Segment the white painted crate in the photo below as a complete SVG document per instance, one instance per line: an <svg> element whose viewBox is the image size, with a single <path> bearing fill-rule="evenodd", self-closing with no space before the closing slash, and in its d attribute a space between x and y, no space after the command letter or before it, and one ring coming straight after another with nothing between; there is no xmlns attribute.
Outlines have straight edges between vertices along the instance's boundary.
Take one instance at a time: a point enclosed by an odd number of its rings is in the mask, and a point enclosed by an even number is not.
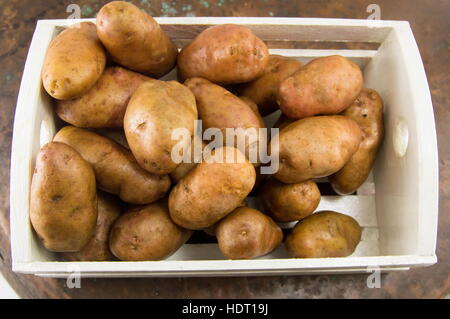
<svg viewBox="0 0 450 319"><path fill-rule="evenodd" d="M427 80L415 40L407 22L329 19L279 18L156 18L172 39L190 39L207 26L226 23L235 23L247 26L264 40L373 42L381 44L377 50L313 50L271 49L271 53L291 56L305 62L315 57L337 54L345 56L359 64L364 71L365 85L380 92L385 102L385 114L386 136L372 175L354 196L323 196L319 209L333 209L344 212L356 218L363 227L362 241L353 255L345 258L303 259L289 259L283 247L264 257L252 260L224 260L215 244L199 244L185 245L166 261L132 262L94 262L72 263L55 261L54 255L46 251L36 239L29 222L29 192L36 154L41 146L55 135L56 119L50 99L43 90L40 75L46 50L58 26L67 26L79 20L47 20L39 21L31 44L22 80L15 117L11 167L11 237L13 268L16 272L63 278L76 269L85 277L191 276L294 274L363 272L378 267L383 271L430 265L436 262L435 248L436 244L438 208L438 161L434 117ZM174 71L164 78L174 77ZM281 226L291 227L292 223ZM402 146L405 153L402 157Z"/></svg>

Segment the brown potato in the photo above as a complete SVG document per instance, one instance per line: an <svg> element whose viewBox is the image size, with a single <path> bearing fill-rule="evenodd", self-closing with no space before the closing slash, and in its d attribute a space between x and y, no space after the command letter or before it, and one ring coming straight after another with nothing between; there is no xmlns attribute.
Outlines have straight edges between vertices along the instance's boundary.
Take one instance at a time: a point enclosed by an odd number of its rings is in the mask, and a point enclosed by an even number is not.
<svg viewBox="0 0 450 319"><path fill-rule="evenodd" d="M36 166L32 179L30 201L30 220L39 238L46 249L57 252L77 251L83 248L93 236L98 215L95 177L92 167L71 147L63 143L51 142L43 146L37 155Z"/></svg>
<svg viewBox="0 0 450 319"><path fill-rule="evenodd" d="M102 7L98 14L96 19L98 36L111 55L114 61L134 71L156 77L160 77L169 72L175 65L177 55L178 51L176 47L154 19L142 10L130 3L123 1L114 1L108 3Z"/></svg>
<svg viewBox="0 0 450 319"><path fill-rule="evenodd" d="M61 119L77 127L96 128L119 128L123 127L123 121L127 105L131 96L138 86L145 81L152 79L120 67L108 67L93 87L80 97L75 99L60 101L57 102L56 112Z"/></svg>
<svg viewBox="0 0 450 319"><path fill-rule="evenodd" d="M286 183L298 183L315 178L328 176L336 172L341 169L358 149L362 136L361 130L355 121L347 117L340 115L332 116L318 116L306 118L296 121L285 127L279 134L279 169L275 176L279 181ZM271 143L270 147L272 152L276 152L276 143ZM276 157L276 153L271 155Z"/></svg>
<svg viewBox="0 0 450 319"><path fill-rule="evenodd" d="M285 79L281 84L278 91L278 101L281 110L288 118L297 119L319 114L337 114L346 108L355 100L362 88L363 82L363 76L359 66L342 56L331 56L318 58L311 61L291 76Z"/></svg>
<svg viewBox="0 0 450 319"><path fill-rule="evenodd" d="M183 85L175 81L164 82L155 80L155 81L143 83L134 93L128 105L124 120L124 128L127 140L131 150L139 164L148 171L155 174L167 174L175 170L179 163L175 163L172 158L172 151L175 145L186 144L183 148L187 149L194 134L195 122L198 117L195 98L191 91ZM189 139L180 142L172 139L172 134L174 129L186 129L190 135Z"/></svg>
<svg viewBox="0 0 450 319"><path fill-rule="evenodd" d="M383 102L380 96L375 90L369 89L363 89L354 103L341 114L350 117L358 123L362 130L363 139L358 150L350 159L341 170L330 176L329 179L334 190L340 194L350 194L356 191L367 178L373 166L379 148L383 139L384 134L383 113Z"/></svg>
<svg viewBox="0 0 450 319"><path fill-rule="evenodd" d="M268 49L265 43L255 35L247 27L231 24L226 24L209 27L202 32L188 45L182 49L178 57L178 68L180 79L187 79L193 77L201 77L216 83L227 84L241 83L251 81L262 75L268 63L269 58Z"/></svg>
<svg viewBox="0 0 450 319"><path fill-rule="evenodd" d="M121 214L121 209L119 201L113 196L102 192L97 193L98 199L98 215L96 227L94 233L94 237L78 252L63 253L62 257L68 261L111 261L116 259L109 249L109 236L111 227L114 222Z"/></svg>
<svg viewBox="0 0 450 319"><path fill-rule="evenodd" d="M319 204L321 197L319 189L314 181L310 180L304 182L292 184L285 184L280 182L273 178L270 178L263 186L260 192L260 197L264 206L265 210L264 212L271 216L275 221L282 222L288 222L300 220L312 214Z"/></svg>
<svg viewBox="0 0 450 319"><path fill-rule="evenodd" d="M281 228L269 217L257 210L246 207L242 207L235 210L224 218L218 225L215 230L220 250L224 256L230 259L249 259L265 255L269 253L279 246L283 238L283 234Z"/></svg>
<svg viewBox="0 0 450 319"><path fill-rule="evenodd" d="M99 188L107 192L118 195L125 202L136 204L147 204L162 198L170 186L170 178L166 175L155 175L148 172L140 167L133 156L130 151L119 144L107 138L87 130L71 126L67 126L60 130L54 138L54 140L68 144L78 151L93 167Z"/></svg>
<svg viewBox="0 0 450 319"><path fill-rule="evenodd" d="M199 117L202 121L204 131L210 128L217 128L221 130L224 139L226 143L236 143L229 146L238 146L237 143L239 136L244 142L243 147L239 147L249 159L251 154L255 154L254 164L258 164L258 147L259 143L267 143L265 137L259 134L259 129L265 127L265 125L260 115L253 111L247 103L220 86L201 78L191 78L184 83L195 95ZM231 128L254 129L254 139L249 135L247 139L245 132L241 133L237 132L233 141L226 140L226 128Z"/></svg>
<svg viewBox="0 0 450 319"><path fill-rule="evenodd" d="M105 67L106 61L106 56L105 51L97 36L95 24L88 22L82 22L71 27L63 31L52 40L46 54L43 66L42 75L43 86L49 95L56 99L62 100L75 98L87 92L96 82L100 77Z"/></svg>
<svg viewBox="0 0 450 319"><path fill-rule="evenodd" d="M236 208L246 197L250 192L255 182L255 168L246 160L244 155L237 149L228 147L224 147L205 155L203 162L199 164L182 179L172 190L169 196L169 209L172 220L179 225L185 228L195 230L207 228L215 223L224 217Z"/></svg>
<svg viewBox="0 0 450 319"><path fill-rule="evenodd" d="M111 230L110 237L110 248L113 254L122 261L140 261L161 260L167 258L180 248L189 238L193 232L177 226L170 219L166 201L159 201L159 202L133 209L121 216L114 224Z"/></svg>
<svg viewBox="0 0 450 319"><path fill-rule="evenodd" d="M292 257L297 258L316 258L339 257L345 257L351 255L355 250L361 239L361 228L357 221L351 217L343 214L331 211L320 211L302 220L298 223L287 237L285 243L286 248Z"/></svg>
<svg viewBox="0 0 450 319"><path fill-rule="evenodd" d="M282 81L293 74L301 68L302 63L292 58L278 55L270 55L268 64L264 71L263 75L252 82L243 85L240 91L241 95L247 97L257 105L260 113L264 116L276 111L279 107L277 101L277 91Z"/></svg>

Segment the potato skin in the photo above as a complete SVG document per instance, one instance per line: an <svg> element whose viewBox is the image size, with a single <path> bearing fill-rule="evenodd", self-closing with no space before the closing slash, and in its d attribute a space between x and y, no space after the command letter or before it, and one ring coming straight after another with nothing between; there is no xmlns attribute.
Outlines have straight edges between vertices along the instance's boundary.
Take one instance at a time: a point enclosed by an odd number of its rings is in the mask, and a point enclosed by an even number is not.
<svg viewBox="0 0 450 319"><path fill-rule="evenodd" d="M86 128L122 128L126 107L131 96L138 86L145 81L152 79L120 67L107 67L102 75L92 88L78 98L69 100L58 101L56 107L56 112L61 119L74 126Z"/></svg>
<svg viewBox="0 0 450 319"><path fill-rule="evenodd" d="M282 81L296 72L302 67L302 63L292 58L276 55L269 55L269 62L262 75L255 80L247 84L244 84L240 90L240 94L248 98L258 105L260 113L264 116L276 111L279 107L277 101L277 95L278 89Z"/></svg>
<svg viewBox="0 0 450 319"><path fill-rule="evenodd" d="M140 167L133 156L130 151L119 144L107 138L87 130L71 126L67 126L60 130L54 138L54 140L68 144L78 151L84 159L88 161L94 169L99 188L109 193L116 194L125 202L136 204L147 204L162 198L170 186L170 178L166 175L155 175L148 172Z"/></svg>
<svg viewBox="0 0 450 319"><path fill-rule="evenodd" d="M168 36L162 30L157 22L149 15L132 4L124 1L114 1L108 3L102 7L97 16L97 32L100 39L111 55L114 61L134 71L158 78L169 72L175 65L178 50Z"/></svg>
<svg viewBox="0 0 450 319"><path fill-rule="evenodd" d="M187 79L193 77L201 77L216 83L227 84L233 84L251 81L262 75L268 63L269 59L268 49L266 45L263 41L253 34L251 30L243 26L231 24L226 24L209 27L202 32L188 45L182 49L178 57L178 68L180 79Z"/></svg>
<svg viewBox="0 0 450 319"><path fill-rule="evenodd" d="M182 228L173 223L169 216L166 201L159 201L159 202L133 209L122 215L114 224L111 230L110 237L110 248L114 255L121 260L126 261L140 261L161 260L170 256L184 244L189 238L192 232Z"/></svg>
<svg viewBox="0 0 450 319"><path fill-rule="evenodd" d="M318 116L301 119L292 123L281 130L279 134L279 169L275 176L279 181L285 183L299 183L314 178L329 176L341 169L358 149L362 138L361 130L356 122L348 117L340 115L332 116ZM276 152L275 144L270 144L271 152Z"/></svg>
<svg viewBox="0 0 450 319"><path fill-rule="evenodd" d="M220 221L216 228L215 232L217 237L219 248L223 255L230 259L248 259L266 255L275 249L282 242L283 236L281 229L271 218L257 210L246 207L239 207Z"/></svg>
<svg viewBox="0 0 450 319"><path fill-rule="evenodd" d="M369 89L363 89L358 97L352 105L340 114L350 117L358 123L362 130L363 139L358 150L350 159L341 170L329 177L330 182L334 190L340 194L350 194L356 191L367 178L375 161L378 150L382 142L384 135L383 112L383 102L381 97L375 90Z"/></svg>
<svg viewBox="0 0 450 319"><path fill-rule="evenodd" d="M56 252L62 252L77 251L83 248L93 236L98 214L97 207L96 184L95 177L92 167L71 147L63 143L51 142L43 146L37 155L36 164L32 180L30 202L30 219L34 229L46 249Z"/></svg>
<svg viewBox="0 0 450 319"><path fill-rule="evenodd" d="M224 162L215 162L211 160L217 151L212 151L210 156L206 155L202 163L200 163L181 180L172 190L169 196L169 209L172 220L177 224L184 228L196 230L206 228L214 224L238 207L250 192L255 182L256 175L253 165L246 160L244 155L238 149L227 147L222 148L224 160L227 153L231 155L234 161L230 163Z"/></svg>
<svg viewBox="0 0 450 319"><path fill-rule="evenodd" d="M290 222L302 219L312 214L319 204L321 197L321 195L316 183L314 181L310 180L304 182L292 184L285 184L280 182L273 178L271 178L263 185L260 193L260 197L265 208L264 212L271 216L275 221L282 222Z"/></svg>
<svg viewBox="0 0 450 319"><path fill-rule="evenodd" d="M111 261L116 259L109 249L109 236L111 227L114 222L121 214L121 207L119 201L113 196L102 192L97 193L98 203L98 215L96 227L94 232L94 236L79 252L63 253L63 258L68 261Z"/></svg>
<svg viewBox="0 0 450 319"><path fill-rule="evenodd" d="M278 92L278 101L281 111L289 118L294 119L298 119L319 114L336 114L340 112L350 105L357 97L362 88L363 82L363 76L359 66L342 56L336 55L314 59L291 76L287 78L280 84Z"/></svg>
<svg viewBox="0 0 450 319"><path fill-rule="evenodd" d="M49 95L56 99L63 100L75 98L83 94L93 86L100 77L105 67L106 61L106 56L105 51L97 36L95 24L88 22L82 22L71 27L63 31L52 40L46 54L43 66L42 75L43 86Z"/></svg>
<svg viewBox="0 0 450 319"><path fill-rule="evenodd" d="M125 134L131 150L136 159L141 166L148 171L155 174L168 174L174 170L179 165L172 161L171 154L173 147L180 142L171 139L174 128L184 128L189 131L192 139L194 132L195 121L198 117L195 98L191 91L183 85L175 81L162 82L157 80L150 82L144 82L135 92L130 100L125 114L124 123Z"/></svg>
<svg viewBox="0 0 450 319"><path fill-rule="evenodd" d="M259 134L259 128L266 127L260 115L254 111L250 105L245 101L239 98L220 86L213 83L205 79L199 78L190 78L184 84L192 91L195 96L199 117L202 121L204 131L209 128L217 128L221 130L225 140L227 128L243 128L241 129L255 128L257 135L256 140L250 143L246 140L244 149L240 149L249 157L249 150L257 147L260 140L265 137ZM261 143L267 143L264 139Z"/></svg>
<svg viewBox="0 0 450 319"><path fill-rule="evenodd" d="M361 239L361 228L357 221L351 217L343 214L331 211L320 211L300 221L286 238L285 244L286 248L292 257L297 258L316 258L339 257L345 257L351 255L355 250Z"/></svg>

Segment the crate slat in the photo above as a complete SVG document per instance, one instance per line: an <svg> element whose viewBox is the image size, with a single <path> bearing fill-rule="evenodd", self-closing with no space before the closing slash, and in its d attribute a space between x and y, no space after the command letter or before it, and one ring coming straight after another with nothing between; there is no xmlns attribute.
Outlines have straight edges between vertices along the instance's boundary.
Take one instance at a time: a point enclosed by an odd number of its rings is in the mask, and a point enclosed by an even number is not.
<svg viewBox="0 0 450 319"><path fill-rule="evenodd" d="M166 260L227 260L221 253L217 244L210 244L190 244L182 246L177 252ZM362 237L361 241L352 255L353 257L370 256L377 256L379 252L378 229L373 227L368 227L362 229ZM280 245L276 250L267 255L255 259L276 259L291 258L286 250L284 245Z"/></svg>

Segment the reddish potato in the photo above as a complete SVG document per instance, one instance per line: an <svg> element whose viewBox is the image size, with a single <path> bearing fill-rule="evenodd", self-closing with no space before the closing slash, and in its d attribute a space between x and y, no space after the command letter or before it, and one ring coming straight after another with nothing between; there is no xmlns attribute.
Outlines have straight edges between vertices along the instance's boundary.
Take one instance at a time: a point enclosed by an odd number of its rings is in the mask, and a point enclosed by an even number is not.
<svg viewBox="0 0 450 319"><path fill-rule="evenodd" d="M363 76L359 66L344 57L336 55L314 59L291 76L285 79L281 84L278 91L278 100L281 110L288 118L297 119L319 114L337 114L346 108L355 100L362 88L363 82Z"/></svg>
<svg viewBox="0 0 450 319"><path fill-rule="evenodd" d="M178 70L181 79L186 79L194 77L201 77L217 83L228 84L241 83L251 81L262 75L268 63L269 58L268 49L264 42L253 34L251 30L243 26L231 24L226 24L209 27L198 35L190 44L183 48L178 57Z"/></svg>

